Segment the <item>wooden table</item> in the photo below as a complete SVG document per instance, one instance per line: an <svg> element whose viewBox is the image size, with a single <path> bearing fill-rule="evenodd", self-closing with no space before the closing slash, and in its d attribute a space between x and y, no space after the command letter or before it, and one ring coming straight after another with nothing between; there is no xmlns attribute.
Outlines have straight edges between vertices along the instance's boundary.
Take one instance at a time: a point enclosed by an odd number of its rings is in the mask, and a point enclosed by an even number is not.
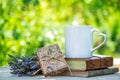
<svg viewBox="0 0 120 80"><path fill-rule="evenodd" d="M113 74L100 76L86 78L80 77L75 77L61 76L49 77L45 78L42 76L37 76L31 77L27 76L19 77L15 75L10 73L9 67L0 67L0 80L120 80L120 73Z"/></svg>

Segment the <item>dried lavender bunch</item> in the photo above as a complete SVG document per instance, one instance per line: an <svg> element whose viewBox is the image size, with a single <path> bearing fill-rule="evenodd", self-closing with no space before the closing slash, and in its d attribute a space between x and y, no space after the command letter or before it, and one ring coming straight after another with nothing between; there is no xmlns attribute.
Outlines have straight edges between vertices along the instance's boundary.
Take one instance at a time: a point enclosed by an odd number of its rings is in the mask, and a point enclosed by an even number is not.
<svg viewBox="0 0 120 80"><path fill-rule="evenodd" d="M22 57L18 56L16 57L9 54L8 55L11 59L12 60L8 62L8 63L10 67L11 72L12 74L16 74L20 77L21 76L28 75L29 76L33 76L38 74L42 74L41 69L40 71L40 67L37 62L37 58L35 57Z"/></svg>

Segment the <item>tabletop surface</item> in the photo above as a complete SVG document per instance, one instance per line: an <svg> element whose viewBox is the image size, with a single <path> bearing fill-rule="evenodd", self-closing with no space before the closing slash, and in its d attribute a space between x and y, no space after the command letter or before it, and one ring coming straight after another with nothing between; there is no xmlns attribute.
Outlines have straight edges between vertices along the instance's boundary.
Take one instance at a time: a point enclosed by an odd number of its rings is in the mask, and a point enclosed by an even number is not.
<svg viewBox="0 0 120 80"><path fill-rule="evenodd" d="M35 76L31 77L29 76L25 76L19 77L13 74L11 74L9 69L11 68L8 67L0 67L0 80L107 80L105 79L110 80L120 80L120 73L105 75L99 76L86 78L82 77L75 77L65 76L61 76L49 77L45 78L44 76Z"/></svg>

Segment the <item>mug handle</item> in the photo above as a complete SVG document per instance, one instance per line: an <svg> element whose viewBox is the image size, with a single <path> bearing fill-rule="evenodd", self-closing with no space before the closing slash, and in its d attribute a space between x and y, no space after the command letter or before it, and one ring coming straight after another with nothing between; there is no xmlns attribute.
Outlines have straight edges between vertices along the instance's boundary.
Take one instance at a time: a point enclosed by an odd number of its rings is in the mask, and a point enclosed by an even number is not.
<svg viewBox="0 0 120 80"><path fill-rule="evenodd" d="M102 47L104 43L105 44L107 38L106 35L97 30L94 29L92 32L93 34L93 32L97 32L99 36L103 36L104 39L103 42L91 50L92 52L101 47L101 45Z"/></svg>

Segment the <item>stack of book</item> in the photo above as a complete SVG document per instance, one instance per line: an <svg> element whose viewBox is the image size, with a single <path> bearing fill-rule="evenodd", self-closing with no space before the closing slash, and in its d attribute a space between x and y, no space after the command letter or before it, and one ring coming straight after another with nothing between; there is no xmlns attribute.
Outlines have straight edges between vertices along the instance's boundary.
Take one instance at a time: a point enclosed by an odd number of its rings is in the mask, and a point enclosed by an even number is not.
<svg viewBox="0 0 120 80"><path fill-rule="evenodd" d="M67 62L71 70L72 74L72 76L77 76L86 77L97 76L101 75L112 74L117 72L120 70L118 68L113 66L113 57L105 57L101 56L103 57L99 56L94 56L91 58L82 59L80 58L65 58L65 59ZM64 75L71 76L69 72L70 71L67 71L62 74Z"/></svg>

